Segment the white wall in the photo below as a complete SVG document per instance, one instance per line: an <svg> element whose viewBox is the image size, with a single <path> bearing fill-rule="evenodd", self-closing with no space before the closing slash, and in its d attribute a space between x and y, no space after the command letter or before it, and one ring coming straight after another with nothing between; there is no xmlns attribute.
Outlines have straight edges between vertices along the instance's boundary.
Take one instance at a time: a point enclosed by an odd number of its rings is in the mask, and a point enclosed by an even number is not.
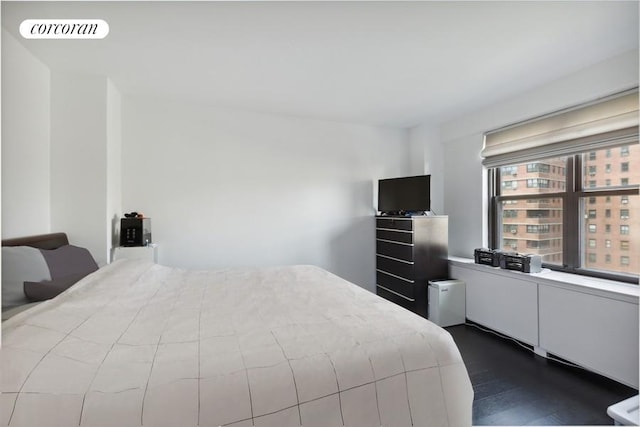
<svg viewBox="0 0 640 427"><path fill-rule="evenodd" d="M16 39L3 29L2 34L2 200L2 239L50 232L50 189L49 184L50 162L49 152L50 106L50 74L48 68L18 43Z"/></svg>
<svg viewBox="0 0 640 427"><path fill-rule="evenodd" d="M120 212L119 168L120 144L120 96L114 86L104 77L75 73L53 72L51 78L51 228L66 232L71 243L89 249L99 266L108 263L111 244L113 216Z"/></svg>
<svg viewBox="0 0 640 427"><path fill-rule="evenodd" d="M107 80L107 109L106 113L107 135L106 141L107 145L106 150L107 163L106 178L106 226L104 231L106 235L106 250L110 252L111 247L115 247L119 245L119 220L122 215L122 175L122 120L121 95L117 89L110 80Z"/></svg>
<svg viewBox="0 0 640 427"><path fill-rule="evenodd" d="M122 187L124 211L141 211L151 218L153 241L159 244L159 263L168 265L196 268L293 264L316 264L373 291L375 282L374 188L379 178L406 174L409 169L406 131L211 108L150 99L124 97L123 102L123 175Z"/></svg>
<svg viewBox="0 0 640 427"><path fill-rule="evenodd" d="M444 201L445 213L449 215L449 254L458 256L472 257L474 248L486 245L486 218L487 214L486 199L486 171L481 162L480 152L482 148L484 132L611 94L638 85L638 51L631 51L545 85L471 114L455 119L443 124L440 130L444 153L445 180L444 185Z"/></svg>
<svg viewBox="0 0 640 427"><path fill-rule="evenodd" d="M431 175L431 210L440 215L444 214L444 181L445 177L443 159L443 147L440 139L439 126L430 123L426 123L409 130L409 145L411 161L411 175L418 175L427 174Z"/></svg>

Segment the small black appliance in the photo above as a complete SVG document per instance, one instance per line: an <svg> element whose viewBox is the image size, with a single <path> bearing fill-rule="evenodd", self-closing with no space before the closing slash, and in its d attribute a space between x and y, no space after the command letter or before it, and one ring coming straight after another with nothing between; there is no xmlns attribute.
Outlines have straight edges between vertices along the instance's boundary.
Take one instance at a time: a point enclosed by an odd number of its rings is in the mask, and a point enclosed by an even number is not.
<svg viewBox="0 0 640 427"><path fill-rule="evenodd" d="M152 242L151 235L151 218L129 217L127 218L121 218L120 231L120 246L130 247L135 246L146 246Z"/></svg>

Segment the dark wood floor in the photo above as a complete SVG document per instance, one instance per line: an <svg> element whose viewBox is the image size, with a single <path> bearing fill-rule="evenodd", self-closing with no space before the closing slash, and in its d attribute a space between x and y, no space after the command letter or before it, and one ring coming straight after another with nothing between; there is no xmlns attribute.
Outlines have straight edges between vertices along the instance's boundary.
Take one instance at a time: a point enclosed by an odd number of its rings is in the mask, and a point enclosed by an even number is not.
<svg viewBox="0 0 640 427"><path fill-rule="evenodd" d="M535 354L513 342L467 325L445 328L451 333L459 348L468 370L475 394L473 408L473 425L612 425L613 421L606 413L607 407L639 393L633 389L592 373L551 361Z"/></svg>

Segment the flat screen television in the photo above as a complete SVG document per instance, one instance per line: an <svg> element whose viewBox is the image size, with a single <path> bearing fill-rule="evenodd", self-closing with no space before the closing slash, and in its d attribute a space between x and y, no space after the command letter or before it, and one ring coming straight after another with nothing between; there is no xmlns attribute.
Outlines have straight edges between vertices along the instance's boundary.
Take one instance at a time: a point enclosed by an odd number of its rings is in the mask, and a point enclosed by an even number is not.
<svg viewBox="0 0 640 427"><path fill-rule="evenodd" d="M378 180L378 210L384 214L405 214L415 212L426 212L430 211L430 175L415 176L385 179Z"/></svg>

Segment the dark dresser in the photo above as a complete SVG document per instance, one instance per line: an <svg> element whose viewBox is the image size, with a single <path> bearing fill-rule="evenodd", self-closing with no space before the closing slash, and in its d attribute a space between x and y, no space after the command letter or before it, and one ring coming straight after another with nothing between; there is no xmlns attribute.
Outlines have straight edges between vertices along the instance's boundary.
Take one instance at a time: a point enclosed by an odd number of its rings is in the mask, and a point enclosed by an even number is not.
<svg viewBox="0 0 640 427"><path fill-rule="evenodd" d="M448 216L430 216L396 217L383 216L376 218L376 285L377 294L422 316L427 318L428 296L428 280L448 279Z"/></svg>

